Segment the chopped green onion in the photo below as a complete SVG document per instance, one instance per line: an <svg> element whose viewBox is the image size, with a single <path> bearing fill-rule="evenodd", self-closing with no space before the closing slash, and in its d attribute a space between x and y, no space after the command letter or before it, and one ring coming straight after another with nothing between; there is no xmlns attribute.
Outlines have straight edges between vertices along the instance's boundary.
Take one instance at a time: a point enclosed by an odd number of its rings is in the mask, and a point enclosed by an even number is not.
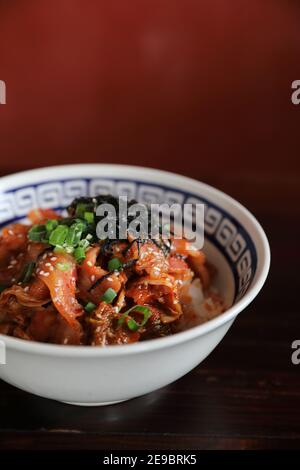
<svg viewBox="0 0 300 470"><path fill-rule="evenodd" d="M7 286L0 284L0 293L2 293L7 287Z"/></svg>
<svg viewBox="0 0 300 470"><path fill-rule="evenodd" d="M117 295L117 294L114 289L110 288L108 288L104 293L101 298L101 300L109 304L110 303L112 302Z"/></svg>
<svg viewBox="0 0 300 470"><path fill-rule="evenodd" d="M94 213L92 212L84 212L84 218L88 223L93 224L94 220Z"/></svg>
<svg viewBox="0 0 300 470"><path fill-rule="evenodd" d="M60 245L56 245L58 246L55 246L54 251L53 249L54 253L65 253L66 251L64 247Z"/></svg>
<svg viewBox="0 0 300 470"><path fill-rule="evenodd" d="M112 258L108 263L108 270L111 271L116 271L121 269L122 267L122 262L117 258Z"/></svg>
<svg viewBox="0 0 300 470"><path fill-rule="evenodd" d="M69 254L73 254L74 250L74 247L68 246L66 246L62 249L66 250L64 251Z"/></svg>
<svg viewBox="0 0 300 470"><path fill-rule="evenodd" d="M73 219L73 222L79 223L83 225L85 228L87 224L87 222L83 217L81 218L77 218Z"/></svg>
<svg viewBox="0 0 300 470"><path fill-rule="evenodd" d="M58 262L57 264L56 262L56 267L61 271L68 271L70 269L71 265L72 264L65 262L67 263L62 263Z"/></svg>
<svg viewBox="0 0 300 470"><path fill-rule="evenodd" d="M75 241L76 233L76 226L72 225L69 229L69 230L66 237L65 242L66 245L71 246L76 245Z"/></svg>
<svg viewBox="0 0 300 470"><path fill-rule="evenodd" d="M59 246L63 245L68 234L69 229L67 226L63 225L58 225L51 233L49 239L49 243L54 246L61 245Z"/></svg>
<svg viewBox="0 0 300 470"><path fill-rule="evenodd" d="M87 204L83 203L78 203L76 207L76 209L75 213L77 217L84 218L84 213L85 213L87 208Z"/></svg>
<svg viewBox="0 0 300 470"><path fill-rule="evenodd" d="M42 241L43 237L45 233L41 233L35 232L37 233L30 233L29 236L29 240L32 241L38 242Z"/></svg>
<svg viewBox="0 0 300 470"><path fill-rule="evenodd" d="M27 283L30 279L34 270L35 266L35 262L28 262L25 267L22 274L21 278L21 282L23 283Z"/></svg>
<svg viewBox="0 0 300 470"><path fill-rule="evenodd" d="M95 228L94 223L94 212L92 212L92 208L90 204L79 203L76 209L76 216L58 220L49 219L43 224L35 225L29 230L28 235L29 240L46 243L52 245L55 253L66 253L73 254L78 264L85 258L85 252L93 241Z"/></svg>
<svg viewBox="0 0 300 470"><path fill-rule="evenodd" d="M38 242L42 241L42 240L46 234L45 226L43 225L35 225L29 230L28 235L28 237L30 241L34 241Z"/></svg>
<svg viewBox="0 0 300 470"><path fill-rule="evenodd" d="M81 263L85 258L85 251L83 247L79 246L75 249L74 254L74 256L77 263Z"/></svg>
<svg viewBox="0 0 300 470"><path fill-rule="evenodd" d="M54 219L50 219L49 221L48 219L45 225L47 233L48 232L52 232L58 225L58 221Z"/></svg>
<svg viewBox="0 0 300 470"><path fill-rule="evenodd" d="M76 225L76 231L78 235L77 236L78 242L79 242L83 233L85 232L86 228L86 223L85 225L84 221L78 222L77 220ZM80 237L79 235L80 232Z"/></svg>
<svg viewBox="0 0 300 470"><path fill-rule="evenodd" d="M96 305L94 303L90 302L88 302L85 307L84 306L86 312L91 313L96 307Z"/></svg>
<svg viewBox="0 0 300 470"><path fill-rule="evenodd" d="M73 246L79 245L78 244L82 236L82 232L84 229L84 224L80 223L77 222L70 227L67 235L65 241L66 245Z"/></svg>
<svg viewBox="0 0 300 470"><path fill-rule="evenodd" d="M128 328L133 331L137 331L140 327L144 326L150 317L151 315L151 310L147 307L140 305L136 305L125 312L121 315L118 321L118 325L121 326L126 321ZM129 314L130 312L134 312L135 311L143 314L143 319L140 324L133 319Z"/></svg>
<svg viewBox="0 0 300 470"><path fill-rule="evenodd" d="M90 244L88 240L86 239L82 239L79 243L78 245L84 249L85 251L90 245Z"/></svg>

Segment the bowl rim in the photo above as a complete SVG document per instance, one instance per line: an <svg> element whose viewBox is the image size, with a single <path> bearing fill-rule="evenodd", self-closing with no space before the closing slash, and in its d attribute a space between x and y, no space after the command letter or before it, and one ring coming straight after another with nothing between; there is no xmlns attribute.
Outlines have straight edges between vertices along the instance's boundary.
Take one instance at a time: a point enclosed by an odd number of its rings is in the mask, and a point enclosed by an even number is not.
<svg viewBox="0 0 300 470"><path fill-rule="evenodd" d="M18 172L0 178L0 192L16 180L23 180L27 178L32 178L37 181L40 176L55 172L56 177L65 175L67 171L73 171L79 176L84 177L84 171L92 172L101 169L105 172L112 170L125 172L129 177L131 172L140 172L139 179L150 182L153 177L165 183L167 179L172 179L172 185L184 183L196 189L204 189L210 196L214 196L225 202L243 216L252 230L251 237L257 249L257 271L249 289L234 305L218 316L204 323L173 335L131 344L100 347L59 345L32 341L27 341L0 334L0 340L4 343L5 347L28 353L37 353L43 355L70 357L111 357L123 355L137 354L171 347L202 336L233 320L243 310L248 306L257 295L265 283L269 271L271 257L269 244L266 234L258 221L251 212L236 200L222 191L208 184L183 175L150 167L116 164L77 164L59 165L44 167ZM68 173L71 178L77 175Z"/></svg>

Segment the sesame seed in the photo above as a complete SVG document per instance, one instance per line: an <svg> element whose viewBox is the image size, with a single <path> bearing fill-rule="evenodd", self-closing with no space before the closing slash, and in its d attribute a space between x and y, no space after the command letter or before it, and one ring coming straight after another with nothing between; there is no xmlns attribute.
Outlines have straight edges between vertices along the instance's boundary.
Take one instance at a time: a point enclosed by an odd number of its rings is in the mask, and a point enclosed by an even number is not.
<svg viewBox="0 0 300 470"><path fill-rule="evenodd" d="M91 281L94 282L95 280L95 275L92 275L91 277Z"/></svg>
<svg viewBox="0 0 300 470"><path fill-rule="evenodd" d="M17 260L13 259L10 263L10 265L16 265L17 264Z"/></svg>
<svg viewBox="0 0 300 470"><path fill-rule="evenodd" d="M54 257L54 256L49 259L52 261L56 261L57 259L57 257Z"/></svg>
<svg viewBox="0 0 300 470"><path fill-rule="evenodd" d="M14 234L13 230L9 229L11 230L8 230L9 235L14 235Z"/></svg>
<svg viewBox="0 0 300 470"><path fill-rule="evenodd" d="M45 253L42 258L42 259L46 259L48 255L49 254Z"/></svg>
<svg viewBox="0 0 300 470"><path fill-rule="evenodd" d="M50 267L51 265L52 264L48 262L44 264L46 265L44 266Z"/></svg>
<svg viewBox="0 0 300 470"><path fill-rule="evenodd" d="M26 286L24 289L25 292L28 292L29 288L29 286Z"/></svg>
<svg viewBox="0 0 300 470"><path fill-rule="evenodd" d="M44 275L45 277L49 276L50 273L48 272L44 272Z"/></svg>
<svg viewBox="0 0 300 470"><path fill-rule="evenodd" d="M87 265L91 267L93 266L92 262L91 261L87 261Z"/></svg>

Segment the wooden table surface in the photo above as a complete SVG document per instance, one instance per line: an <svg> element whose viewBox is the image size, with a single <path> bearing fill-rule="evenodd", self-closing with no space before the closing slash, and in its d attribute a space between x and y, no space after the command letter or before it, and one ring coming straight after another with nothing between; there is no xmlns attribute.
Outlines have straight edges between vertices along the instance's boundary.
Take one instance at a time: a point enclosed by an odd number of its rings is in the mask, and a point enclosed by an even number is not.
<svg viewBox="0 0 300 470"><path fill-rule="evenodd" d="M94 408L81 408L62 404L25 393L5 383L0 381L0 446L4 449L157 449L217 449L300 448L300 367L291 363L291 342L300 337L298 292L299 230L299 200L300 192L297 173L262 175L248 172L221 176L201 175L201 179L217 186L237 198L255 213L265 229L270 240L272 253L272 264L268 281L259 296L238 318L221 343L202 364L177 382L149 395L114 406Z"/></svg>

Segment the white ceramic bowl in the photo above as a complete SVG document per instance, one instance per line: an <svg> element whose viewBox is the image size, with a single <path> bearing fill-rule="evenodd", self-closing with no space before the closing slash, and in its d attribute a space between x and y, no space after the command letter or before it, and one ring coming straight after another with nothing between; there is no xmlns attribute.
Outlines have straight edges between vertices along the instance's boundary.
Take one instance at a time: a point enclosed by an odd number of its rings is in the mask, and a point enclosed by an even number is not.
<svg viewBox="0 0 300 470"><path fill-rule="evenodd" d="M82 405L102 405L115 403L148 393L175 381L203 361L222 339L239 313L253 300L263 286L269 269L270 253L267 239L259 223L244 207L227 195L203 183L178 175L147 168L116 165L69 165L27 171L2 178L0 182L0 226L18 220L22 220L32 207L51 207L57 209L65 207L75 197L81 195L94 195L98 193L125 194L142 202L204 202L206 206L205 224L206 236L205 248L210 259L218 268L217 285L230 307L226 312L209 322L172 336L129 345L108 347L66 346L30 342L2 335L0 337L6 348L6 365L0 365L0 378L7 382L33 394L60 401Z"/></svg>

